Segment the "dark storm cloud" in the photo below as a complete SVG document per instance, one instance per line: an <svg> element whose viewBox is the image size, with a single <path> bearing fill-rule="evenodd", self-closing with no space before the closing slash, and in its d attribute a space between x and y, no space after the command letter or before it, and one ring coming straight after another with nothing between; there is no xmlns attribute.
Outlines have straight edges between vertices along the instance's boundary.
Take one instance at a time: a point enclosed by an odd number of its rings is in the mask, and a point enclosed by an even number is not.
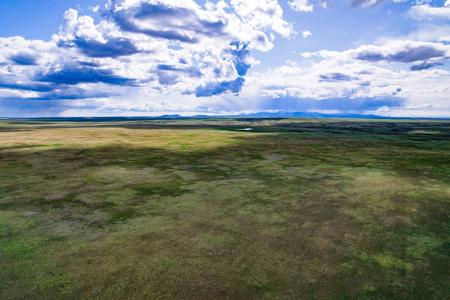
<svg viewBox="0 0 450 300"><path fill-rule="evenodd" d="M157 67L157 73L158 71L177 72L184 73L189 75L193 77L200 77L202 74L202 72L198 69L194 67L182 68L177 67L172 65L164 64L159 64Z"/></svg>
<svg viewBox="0 0 450 300"><path fill-rule="evenodd" d="M54 86L50 85L50 84L34 83L23 83L11 82L11 81L0 78L0 89L8 89L26 91L45 92L49 92L53 90Z"/></svg>
<svg viewBox="0 0 450 300"><path fill-rule="evenodd" d="M185 74L191 77L200 77L202 76L202 72L198 69L194 67L189 67L183 68L177 67L173 65L163 64L159 64L156 69L156 73L160 84L167 85L173 84L177 82L180 74Z"/></svg>
<svg viewBox="0 0 450 300"><path fill-rule="evenodd" d="M428 59L441 57L445 57L446 51L442 49L438 49L436 45L422 45L418 46L408 46L393 53L385 53L386 50L382 48L369 50L363 50L356 55L356 59L364 60L372 62L385 61L396 62L411 63L409 62L423 61Z"/></svg>
<svg viewBox="0 0 450 300"><path fill-rule="evenodd" d="M30 54L18 53L18 54L11 56L10 59L14 64L23 65L36 65L36 61L37 61L36 57Z"/></svg>
<svg viewBox="0 0 450 300"><path fill-rule="evenodd" d="M349 81L358 80L358 78L354 77L341 73L331 73L329 74L324 74L319 76L320 78L319 82L332 82Z"/></svg>
<svg viewBox="0 0 450 300"><path fill-rule="evenodd" d="M224 35L224 30L226 26L225 22L221 20L216 21L204 20L199 17L194 11L186 8L178 7L173 7L162 3L156 4L146 3L142 3L135 8L121 11L111 10L108 14L119 26L123 30L136 33L142 33L157 38L180 41L187 43L197 43L200 35L211 36L217 36ZM140 21L149 26L142 26L136 21Z"/></svg>
<svg viewBox="0 0 450 300"><path fill-rule="evenodd" d="M87 56L92 57L98 58L111 57L113 58L123 56L127 56L139 53L139 51L134 44L130 41L126 39L115 39L109 40L105 43L98 42L93 40L88 40L80 38L76 38L73 43L77 47Z"/></svg>
<svg viewBox="0 0 450 300"><path fill-rule="evenodd" d="M133 85L134 80L116 75L110 70L88 67L89 66L76 65L70 66L66 65L60 70L53 70L49 72L45 73L38 74L35 79L36 81L53 83L60 85L75 85L81 83L104 83L112 85Z"/></svg>
<svg viewBox="0 0 450 300"><path fill-rule="evenodd" d="M115 96L115 94L110 92L98 91L89 91L77 88L72 89L63 89L49 93L44 93L38 97L28 99L35 100L75 100L95 98L105 98Z"/></svg>
<svg viewBox="0 0 450 300"><path fill-rule="evenodd" d="M411 66L410 69L412 71L417 71L426 70L432 68L436 66L440 66L444 64L437 62L430 62L424 61L424 62L417 64Z"/></svg>

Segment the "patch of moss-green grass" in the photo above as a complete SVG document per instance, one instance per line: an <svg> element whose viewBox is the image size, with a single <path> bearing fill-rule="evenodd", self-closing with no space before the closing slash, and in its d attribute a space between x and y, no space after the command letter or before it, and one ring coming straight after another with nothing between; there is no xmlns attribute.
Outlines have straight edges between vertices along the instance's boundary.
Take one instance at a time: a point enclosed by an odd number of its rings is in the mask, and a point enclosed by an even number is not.
<svg viewBox="0 0 450 300"><path fill-rule="evenodd" d="M153 184L143 184L132 187L139 195L144 196L153 196L170 197L174 197L179 196L190 191L177 182L163 182L165 183Z"/></svg>

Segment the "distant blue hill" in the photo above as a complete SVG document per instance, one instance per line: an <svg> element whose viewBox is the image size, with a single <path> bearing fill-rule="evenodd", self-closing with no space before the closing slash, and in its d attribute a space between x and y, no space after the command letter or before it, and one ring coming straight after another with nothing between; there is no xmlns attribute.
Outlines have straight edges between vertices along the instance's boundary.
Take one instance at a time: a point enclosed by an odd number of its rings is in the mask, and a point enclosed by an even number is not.
<svg viewBox="0 0 450 300"><path fill-rule="evenodd" d="M194 119L275 119L298 118L308 118L351 119L400 119L443 120L447 120L450 118L422 118L394 117L396 118L366 114L328 114L313 112L286 112L281 111L277 112L261 112L244 114L228 115L202 115L184 116L177 114L164 115L153 117L144 117L146 116L138 117L59 117L37 118L0 118L1 119L23 119L39 121L61 121L84 122L102 122L125 121L150 120L170 120L187 119L185 120Z"/></svg>
<svg viewBox="0 0 450 300"><path fill-rule="evenodd" d="M313 112L285 112L279 111L281 112L261 112L249 114L242 114L234 117L243 118L361 118L380 119L387 118L380 116L375 115L353 114L328 114Z"/></svg>

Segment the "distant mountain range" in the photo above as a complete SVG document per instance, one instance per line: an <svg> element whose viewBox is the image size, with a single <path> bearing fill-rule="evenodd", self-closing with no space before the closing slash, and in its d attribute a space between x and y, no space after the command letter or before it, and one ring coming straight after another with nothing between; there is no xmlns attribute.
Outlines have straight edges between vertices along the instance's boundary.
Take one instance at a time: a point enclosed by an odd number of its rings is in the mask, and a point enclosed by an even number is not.
<svg viewBox="0 0 450 300"><path fill-rule="evenodd" d="M61 121L65 120L76 121L101 121L106 122L110 121L139 120L155 120L198 119L272 119L295 118L339 118L362 119L443 119L448 120L448 118L419 118L397 117L390 117L365 114L327 114L315 112L288 112L280 111L278 112L262 112L231 115L201 115L185 116L177 114L164 115L152 117L148 117L144 116L140 117L59 117L37 118L0 118L1 119L24 119Z"/></svg>
<svg viewBox="0 0 450 300"><path fill-rule="evenodd" d="M285 112L282 111L278 112L264 112L250 113L230 115L203 115L183 116L178 114L168 115L162 115L158 117L153 117L156 119L222 119L265 119L300 118L361 118L382 119L387 117L383 117L374 115L352 114L327 114L311 112Z"/></svg>

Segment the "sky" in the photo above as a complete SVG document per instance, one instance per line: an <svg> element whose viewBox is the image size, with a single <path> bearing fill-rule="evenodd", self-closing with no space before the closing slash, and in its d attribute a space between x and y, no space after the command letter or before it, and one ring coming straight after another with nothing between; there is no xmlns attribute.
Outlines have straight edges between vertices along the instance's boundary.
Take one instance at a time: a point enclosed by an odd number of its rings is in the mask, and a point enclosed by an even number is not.
<svg viewBox="0 0 450 300"><path fill-rule="evenodd" d="M1 0L0 5L0 117L151 116L170 114L193 115L224 115L260 112L316 112L328 114L367 114L394 117L450 117L450 0L232 0L40 0Z"/></svg>

